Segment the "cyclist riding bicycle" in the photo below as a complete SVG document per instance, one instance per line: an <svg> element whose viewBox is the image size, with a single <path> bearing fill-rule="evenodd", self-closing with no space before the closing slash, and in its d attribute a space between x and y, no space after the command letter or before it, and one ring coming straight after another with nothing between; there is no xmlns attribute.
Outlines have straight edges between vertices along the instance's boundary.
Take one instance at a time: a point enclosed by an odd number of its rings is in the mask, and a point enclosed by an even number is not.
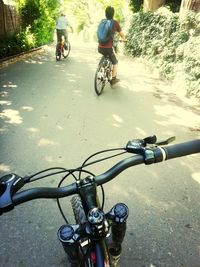
<svg viewBox="0 0 200 267"><path fill-rule="evenodd" d="M61 12L61 14L59 18L57 19L56 23L57 39L57 46L62 36L64 36L65 42L65 46L68 42L68 35L67 28L70 27L72 33L73 31L73 29L71 25L65 15L64 12Z"/></svg>
<svg viewBox="0 0 200 267"><path fill-rule="evenodd" d="M110 82L111 86L112 85L120 81L117 77L117 71L118 61L114 52L113 47L113 42L114 34L117 32L124 42L125 40L125 36L118 21L117 21L113 19L115 10L114 9L112 6L108 6L105 11L105 15L107 20L110 20L111 24L111 34L107 42L105 43L101 43L99 40L98 51L98 52L105 56L109 56L110 59L113 65L112 79Z"/></svg>

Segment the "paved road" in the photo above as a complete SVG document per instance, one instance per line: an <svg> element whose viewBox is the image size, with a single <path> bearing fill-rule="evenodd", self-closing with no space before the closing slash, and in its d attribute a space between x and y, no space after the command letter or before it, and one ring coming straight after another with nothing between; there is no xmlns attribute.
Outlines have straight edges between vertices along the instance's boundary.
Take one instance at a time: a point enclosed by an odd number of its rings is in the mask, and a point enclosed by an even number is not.
<svg viewBox="0 0 200 267"><path fill-rule="evenodd" d="M1 175L8 172L15 172L22 176L53 166L77 167L87 156L101 149L125 146L128 140L154 134L162 138L176 135L178 142L194 139L200 137L200 111L199 104L183 97L177 86L173 86L160 79L138 60L120 56L119 75L122 81L112 89L107 87L102 96L97 97L94 92L93 83L94 73L99 57L93 44L80 46L74 41L72 45L72 50L69 58L60 62L55 61L53 47L47 47L45 51L23 59L0 70L1 89L0 134L1 141L0 166ZM173 267L200 267L200 156L196 155L151 166L140 166L127 170L115 180L105 186L106 196L106 211L118 201L124 202L129 206L130 212L128 227L121 266L138 267L146 266ZM53 200L36 200L17 207L11 212L0 217L0 267L33 267L66 266L64 253L56 235L57 229L64 223ZM90 169L98 174L112 166L117 160L113 159ZM59 180L58 176L36 183L36 186L43 185L56 186ZM64 199L65 211L71 218L70 204Z"/></svg>

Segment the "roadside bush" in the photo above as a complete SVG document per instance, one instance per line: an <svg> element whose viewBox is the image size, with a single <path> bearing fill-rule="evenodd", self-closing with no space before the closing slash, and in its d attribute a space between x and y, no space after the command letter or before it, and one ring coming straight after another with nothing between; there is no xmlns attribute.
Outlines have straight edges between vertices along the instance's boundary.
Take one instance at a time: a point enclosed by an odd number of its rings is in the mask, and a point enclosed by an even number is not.
<svg viewBox="0 0 200 267"><path fill-rule="evenodd" d="M200 52L199 54L200 48L200 37L198 36L196 37L191 37L189 41L183 46L183 58L182 62L184 71L186 75L186 80L188 87L188 94L191 95L195 94L196 96L200 97Z"/></svg>
<svg viewBox="0 0 200 267"><path fill-rule="evenodd" d="M53 41L54 34L55 24L54 20L51 18L46 19L45 23L44 20L42 18L38 18L40 19L35 20L33 26L33 30L36 41L36 45L39 46L49 43Z"/></svg>
<svg viewBox="0 0 200 267"><path fill-rule="evenodd" d="M200 15L193 12L190 12L186 15L182 17L169 11L167 8L162 8L155 13L151 12L144 13L144 12L135 13L128 33L126 47L127 53L135 57L139 57L141 56L146 58L158 68L161 75L168 79L173 79L176 74L177 66L181 66L188 88L188 93L199 95L200 81L200 58L199 54L200 48L200 39L199 35L200 29Z"/></svg>
<svg viewBox="0 0 200 267"><path fill-rule="evenodd" d="M21 53L22 52L24 52L33 48L36 46L36 42L34 34L31 33L29 27L28 27L24 30L20 30L16 32L15 33L15 34L7 36L7 37L0 40L0 59Z"/></svg>

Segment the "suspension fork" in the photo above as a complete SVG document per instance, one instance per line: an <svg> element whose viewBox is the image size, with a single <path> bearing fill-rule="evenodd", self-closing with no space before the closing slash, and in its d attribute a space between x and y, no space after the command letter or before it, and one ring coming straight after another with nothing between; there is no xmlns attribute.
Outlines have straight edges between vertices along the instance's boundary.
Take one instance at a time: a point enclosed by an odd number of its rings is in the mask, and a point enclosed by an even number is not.
<svg viewBox="0 0 200 267"><path fill-rule="evenodd" d="M108 239L108 244L109 252L111 267L117 267L119 263L122 249L122 245L126 232L126 223L129 213L128 207L123 203L118 203L106 214L106 218L110 221L111 227L111 238Z"/></svg>

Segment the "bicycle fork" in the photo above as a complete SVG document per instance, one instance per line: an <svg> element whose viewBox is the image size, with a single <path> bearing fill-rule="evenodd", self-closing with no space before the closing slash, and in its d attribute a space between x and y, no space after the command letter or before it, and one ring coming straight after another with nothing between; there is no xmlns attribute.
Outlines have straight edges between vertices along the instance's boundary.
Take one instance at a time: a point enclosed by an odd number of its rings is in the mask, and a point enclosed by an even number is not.
<svg viewBox="0 0 200 267"><path fill-rule="evenodd" d="M108 238L108 245L111 267L118 267L119 265L120 258L122 249L122 245L126 232L126 221L128 217L129 213L128 207L123 203L117 203L110 211L106 216L107 217L111 219L111 238Z"/></svg>

